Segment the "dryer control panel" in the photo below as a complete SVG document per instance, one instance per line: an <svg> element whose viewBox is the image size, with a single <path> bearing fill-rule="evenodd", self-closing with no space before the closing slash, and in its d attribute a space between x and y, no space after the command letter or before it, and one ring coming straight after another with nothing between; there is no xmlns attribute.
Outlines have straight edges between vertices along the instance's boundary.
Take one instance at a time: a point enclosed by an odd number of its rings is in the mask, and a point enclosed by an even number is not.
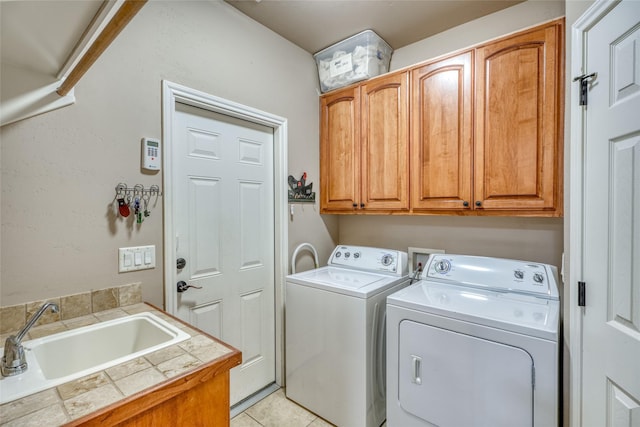
<svg viewBox="0 0 640 427"><path fill-rule="evenodd" d="M424 270L421 277L424 280L433 280L450 284L475 287L502 292L511 292L532 295L538 297L559 300L557 281L557 268L551 265L508 259L450 254L433 254L428 261L428 266Z"/></svg>
<svg viewBox="0 0 640 427"><path fill-rule="evenodd" d="M382 272L400 276L408 275L408 256L406 252L388 249L359 246L339 245L333 250L328 262L328 266L334 266L351 268L365 271Z"/></svg>

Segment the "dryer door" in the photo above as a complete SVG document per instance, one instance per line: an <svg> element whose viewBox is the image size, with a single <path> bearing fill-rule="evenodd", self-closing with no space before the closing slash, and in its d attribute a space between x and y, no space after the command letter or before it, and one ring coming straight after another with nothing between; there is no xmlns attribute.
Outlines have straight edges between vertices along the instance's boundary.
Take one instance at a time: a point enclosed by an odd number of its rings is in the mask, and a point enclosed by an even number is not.
<svg viewBox="0 0 640 427"><path fill-rule="evenodd" d="M399 405L407 412L434 425L442 427L494 427L533 426L533 360L527 352L519 348L407 320L400 322L399 337Z"/></svg>

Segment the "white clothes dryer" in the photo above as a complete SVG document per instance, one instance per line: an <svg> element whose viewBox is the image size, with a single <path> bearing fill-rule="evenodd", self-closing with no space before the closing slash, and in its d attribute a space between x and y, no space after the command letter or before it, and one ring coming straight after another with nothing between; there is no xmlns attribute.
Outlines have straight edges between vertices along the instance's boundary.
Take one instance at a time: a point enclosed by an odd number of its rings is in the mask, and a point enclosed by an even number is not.
<svg viewBox="0 0 640 427"><path fill-rule="evenodd" d="M420 281L389 296L387 300L387 395L387 427L429 426L450 427L551 427L558 425L559 318L560 305L557 284L557 269L550 265L514 260L446 254L433 254L428 260Z"/></svg>
<svg viewBox="0 0 640 427"><path fill-rule="evenodd" d="M337 426L350 427L378 427L384 422L386 410L385 391L385 313L387 296L408 284L407 253L388 249L340 245L334 249L327 266L286 276L285 317L286 396L290 399Z"/></svg>

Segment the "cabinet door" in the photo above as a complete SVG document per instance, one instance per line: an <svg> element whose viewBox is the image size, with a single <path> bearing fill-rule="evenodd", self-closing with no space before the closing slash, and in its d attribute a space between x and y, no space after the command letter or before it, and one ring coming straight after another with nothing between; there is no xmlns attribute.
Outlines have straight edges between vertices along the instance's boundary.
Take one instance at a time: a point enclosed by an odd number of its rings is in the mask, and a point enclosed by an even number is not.
<svg viewBox="0 0 640 427"><path fill-rule="evenodd" d="M562 149L562 120L563 116L562 97L563 77L562 20L553 24L480 47L476 53L477 109L476 113L474 195L476 208L485 210L546 211L548 215L561 215Z"/></svg>
<svg viewBox="0 0 640 427"><path fill-rule="evenodd" d="M320 140L320 196L322 213L349 211L353 211L360 201L360 87L352 87L321 97Z"/></svg>
<svg viewBox="0 0 640 427"><path fill-rule="evenodd" d="M459 55L423 66L412 71L411 146L411 171L412 175L411 207L413 211L471 210L472 198L471 162L472 142L472 52L467 52Z"/></svg>
<svg viewBox="0 0 640 427"><path fill-rule="evenodd" d="M409 206L408 131L409 127L408 108L408 72L394 74L368 81L361 86L362 107L361 118L362 122L361 177L362 193L361 208L368 210L408 210Z"/></svg>

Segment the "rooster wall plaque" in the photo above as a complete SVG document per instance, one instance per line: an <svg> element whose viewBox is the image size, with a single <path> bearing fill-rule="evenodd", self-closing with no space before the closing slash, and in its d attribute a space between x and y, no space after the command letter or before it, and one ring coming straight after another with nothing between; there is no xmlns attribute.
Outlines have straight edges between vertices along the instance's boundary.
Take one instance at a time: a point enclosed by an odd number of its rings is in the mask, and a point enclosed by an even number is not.
<svg viewBox="0 0 640 427"><path fill-rule="evenodd" d="M307 175L305 171L299 180L292 175L288 175L288 183L289 187L288 196L289 202L315 202L315 194L312 190L313 183L306 183Z"/></svg>

